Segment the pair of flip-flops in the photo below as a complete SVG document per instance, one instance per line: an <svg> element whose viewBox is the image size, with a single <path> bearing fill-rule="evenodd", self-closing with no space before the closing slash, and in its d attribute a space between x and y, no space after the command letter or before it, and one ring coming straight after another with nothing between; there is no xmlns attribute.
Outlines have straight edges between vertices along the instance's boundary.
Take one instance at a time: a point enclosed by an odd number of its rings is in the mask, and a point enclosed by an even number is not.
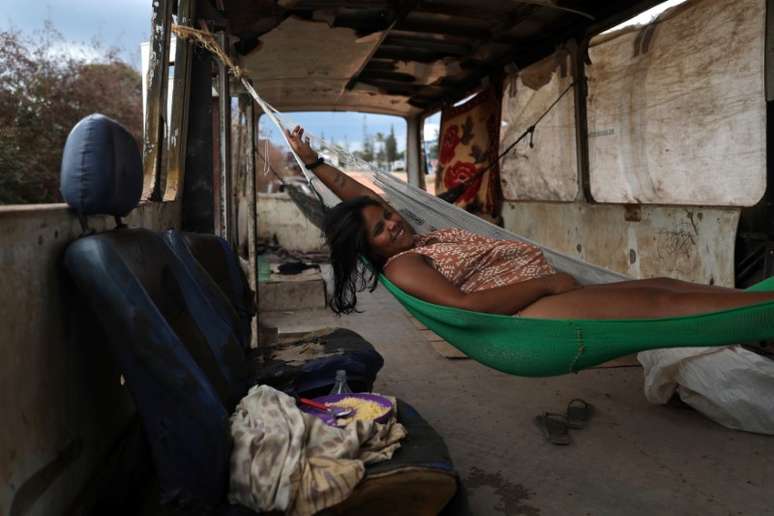
<svg viewBox="0 0 774 516"><path fill-rule="evenodd" d="M573 399L569 403L565 414L549 412L536 416L535 421L537 425L543 433L547 441L556 445L568 445L571 441L569 433L569 429L581 429L586 427L593 411L593 406L582 399Z"/></svg>

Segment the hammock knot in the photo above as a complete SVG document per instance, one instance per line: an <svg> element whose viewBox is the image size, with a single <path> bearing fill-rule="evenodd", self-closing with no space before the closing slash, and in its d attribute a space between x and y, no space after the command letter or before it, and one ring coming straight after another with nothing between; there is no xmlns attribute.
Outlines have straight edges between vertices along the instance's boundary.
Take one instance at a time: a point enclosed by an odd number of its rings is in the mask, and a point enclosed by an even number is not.
<svg viewBox="0 0 774 516"><path fill-rule="evenodd" d="M578 370L576 367L577 362L585 352L585 343L584 336L582 328L576 328L575 332L576 334L576 342L577 348L576 353L573 359L570 364L569 372L577 372Z"/></svg>

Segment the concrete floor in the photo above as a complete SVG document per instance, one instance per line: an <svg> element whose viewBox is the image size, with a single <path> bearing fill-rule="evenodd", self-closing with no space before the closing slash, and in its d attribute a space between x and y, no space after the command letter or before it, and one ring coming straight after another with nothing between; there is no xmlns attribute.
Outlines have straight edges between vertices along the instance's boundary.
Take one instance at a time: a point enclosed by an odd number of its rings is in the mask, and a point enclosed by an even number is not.
<svg viewBox="0 0 774 516"><path fill-rule="evenodd" d="M675 514L686 515L753 515L774 514L774 438L724 429L693 410L651 405L642 394L642 370L637 368L587 370L576 375L539 379L508 376L469 360L448 360L435 352L398 303L381 287L374 293L359 297L364 313L338 318L326 310L262 313L261 322L279 327L281 331L298 331L330 326L348 327L368 339L386 359L374 390L400 397L414 405L445 439L468 494L473 515L551 515L560 514L629 515ZM594 417L586 429L572 431L572 445L561 447L548 444L532 420L543 411L563 411L569 401L577 396L595 405Z"/></svg>

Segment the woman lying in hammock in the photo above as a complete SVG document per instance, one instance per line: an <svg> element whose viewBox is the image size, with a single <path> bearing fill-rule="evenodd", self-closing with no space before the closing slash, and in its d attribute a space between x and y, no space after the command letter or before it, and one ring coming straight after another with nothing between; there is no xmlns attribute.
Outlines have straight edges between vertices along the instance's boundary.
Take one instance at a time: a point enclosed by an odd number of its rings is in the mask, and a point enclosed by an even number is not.
<svg viewBox="0 0 774 516"><path fill-rule="evenodd" d="M571 275L554 271L538 247L522 242L492 239L460 229L442 229L418 236L399 213L373 191L331 166L322 162L303 136L304 130L298 126L287 134L290 144L309 169L343 201L327 213L324 228L334 272L334 295L330 305L336 313L349 313L355 310L358 292L368 287L375 288L378 274L383 272L389 280L408 293L431 303L474 311L539 318L601 319L670 317L716 311L774 300L774 293L752 293L734 289L702 285L666 278L636 280L597 285L580 285ZM360 257L365 257L374 267L374 275L370 279L359 265Z"/></svg>

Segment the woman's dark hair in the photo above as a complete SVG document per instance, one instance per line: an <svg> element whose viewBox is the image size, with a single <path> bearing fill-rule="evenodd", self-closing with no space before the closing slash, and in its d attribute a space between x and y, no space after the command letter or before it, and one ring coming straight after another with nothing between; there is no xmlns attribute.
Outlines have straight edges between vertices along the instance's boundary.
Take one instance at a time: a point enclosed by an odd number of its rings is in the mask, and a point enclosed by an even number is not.
<svg viewBox="0 0 774 516"><path fill-rule="evenodd" d="M327 212L323 224L323 229L326 241L330 249L334 280L334 293L329 305L336 314L348 314L356 311L357 293L367 288L372 291L376 288L378 277L384 265L384 259L374 255L371 251L368 241L366 224L361 210L368 206L381 206L380 202L370 197L362 196L342 202ZM370 268L360 259L365 257L369 262Z"/></svg>

